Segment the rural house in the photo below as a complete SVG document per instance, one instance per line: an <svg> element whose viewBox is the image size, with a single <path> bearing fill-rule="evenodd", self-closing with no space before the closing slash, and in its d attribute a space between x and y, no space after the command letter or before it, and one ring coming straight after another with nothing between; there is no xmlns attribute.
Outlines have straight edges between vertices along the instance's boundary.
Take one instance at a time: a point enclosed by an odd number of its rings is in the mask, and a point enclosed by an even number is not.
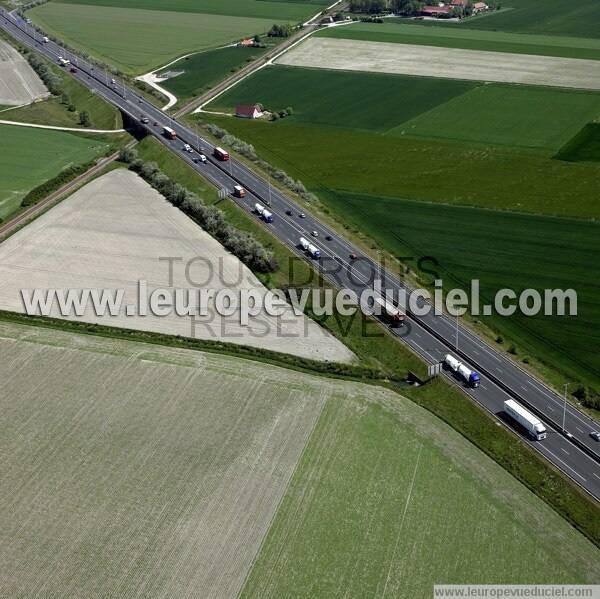
<svg viewBox="0 0 600 599"><path fill-rule="evenodd" d="M473 14L477 14L478 13L486 10L489 8L488 5L483 2L477 2L473 4Z"/></svg>
<svg viewBox="0 0 600 599"><path fill-rule="evenodd" d="M451 7L443 5L442 6L436 5L425 5L421 11L421 14L425 16L435 17L446 16L450 15L451 11Z"/></svg>
<svg viewBox="0 0 600 599"><path fill-rule="evenodd" d="M247 106L237 105L235 115L241 118L245 118L256 119L262 115L262 111L258 105Z"/></svg>

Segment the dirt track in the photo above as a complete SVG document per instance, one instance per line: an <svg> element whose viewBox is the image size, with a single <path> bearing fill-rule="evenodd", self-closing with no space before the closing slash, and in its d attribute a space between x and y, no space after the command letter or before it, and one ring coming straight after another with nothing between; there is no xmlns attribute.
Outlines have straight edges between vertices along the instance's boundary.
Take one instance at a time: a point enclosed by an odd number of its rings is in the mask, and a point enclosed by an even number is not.
<svg viewBox="0 0 600 599"><path fill-rule="evenodd" d="M196 283L203 288L257 289L263 297L267 290L246 267L181 212L173 207L138 176L124 169L117 169L97 179L11 237L0 246L0 308L18 312L24 312L20 289L68 289L124 290L124 300L118 316L97 316L89 304L82 317L72 315L68 318L113 326L207 339L218 339L316 359L350 362L354 356L345 346L308 318L294 316L290 307L281 319L264 313L249 319L249 326L241 326L237 312L229 317L219 316L210 305L207 317L198 317L193 325L191 316L179 316L174 312L166 316L126 315L126 305L137 305L139 279L147 281L149 291L162 288L193 290ZM172 285L170 285L168 262L160 261L161 257L176 257L182 259L174 265ZM50 315L61 317L55 301Z"/></svg>
<svg viewBox="0 0 600 599"><path fill-rule="evenodd" d="M433 47L429 46L312 37L275 61L283 65L333 69L472 80L529 84L596 90L600 90L600 61L529 55Z"/></svg>
<svg viewBox="0 0 600 599"><path fill-rule="evenodd" d="M18 51L3 40L0 40L0 105L13 106L20 106L48 96L49 93L37 75Z"/></svg>

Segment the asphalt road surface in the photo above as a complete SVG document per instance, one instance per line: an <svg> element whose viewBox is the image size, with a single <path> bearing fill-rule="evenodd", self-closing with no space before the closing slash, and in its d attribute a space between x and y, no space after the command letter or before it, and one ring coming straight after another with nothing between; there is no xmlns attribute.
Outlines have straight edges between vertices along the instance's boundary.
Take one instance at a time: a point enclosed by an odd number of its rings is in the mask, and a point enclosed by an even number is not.
<svg viewBox="0 0 600 599"><path fill-rule="evenodd" d="M389 329L405 342L429 364L439 363L447 353L451 353L481 375L481 387L470 389L449 372L442 372L446 377L496 418L499 426L507 426L521 436L523 440L594 497L600 500L600 444L590 437L591 430L600 430L600 425L568 403L565 412L563 399L537 379L463 327L458 326L458 350L457 346L457 324L448 316L435 316L432 310L427 316L418 317L408 310L406 327ZM390 271L381 271L370 259L360 256L360 252L341 236L328 228L306 211L304 219L299 216L303 209L244 165L234 159L222 163L212 156L213 146L188 127L177 122L120 82L111 83L111 75L68 52L53 42L43 43L42 36L18 16L1 11L0 25L22 43L37 50L57 64L59 55L69 59L77 70L72 76L137 121L143 115L149 118L147 130L213 184L230 192L235 184L240 184L248 190L245 199L233 198L243 209L252 214L256 202L269 205L274 217L274 223L264 225L303 259L312 260L297 246L301 236L311 240L321 249L321 259L312 261L328 280L338 286L359 292L371 287L375 278L381 279L384 288L396 291L406 288ZM535 413L546 425L549 434L543 441L532 441L507 418L503 411L503 401L513 398ZM162 134L163 125L176 130L178 140L168 140ZM206 164L193 162L199 148L209 158ZM184 142L196 148L192 154L183 150ZM350 260L351 254L359 255L359 260ZM319 237L311 238L311 231L317 232Z"/></svg>

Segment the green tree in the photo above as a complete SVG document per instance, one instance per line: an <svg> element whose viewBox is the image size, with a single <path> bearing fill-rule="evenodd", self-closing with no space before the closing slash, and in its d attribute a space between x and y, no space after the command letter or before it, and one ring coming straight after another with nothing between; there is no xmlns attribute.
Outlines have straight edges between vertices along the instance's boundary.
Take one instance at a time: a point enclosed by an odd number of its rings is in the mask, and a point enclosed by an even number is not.
<svg viewBox="0 0 600 599"><path fill-rule="evenodd" d="M87 127L91 126L91 121L89 113L86 111L81 111L79 114L79 122L82 126Z"/></svg>

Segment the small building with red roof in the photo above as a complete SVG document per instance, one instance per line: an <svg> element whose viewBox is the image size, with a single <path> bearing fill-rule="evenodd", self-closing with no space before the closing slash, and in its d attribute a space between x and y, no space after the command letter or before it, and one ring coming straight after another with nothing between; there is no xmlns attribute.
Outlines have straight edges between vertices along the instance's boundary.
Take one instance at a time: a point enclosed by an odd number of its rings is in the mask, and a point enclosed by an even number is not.
<svg viewBox="0 0 600 599"><path fill-rule="evenodd" d="M262 115L262 111L258 105L245 106L243 105L237 105L235 113L237 117L244 118L255 119L260 117Z"/></svg>
<svg viewBox="0 0 600 599"><path fill-rule="evenodd" d="M445 16L450 14L452 9L450 6L442 5L443 6L435 5L425 5L421 11L421 14L425 16L436 17Z"/></svg>

